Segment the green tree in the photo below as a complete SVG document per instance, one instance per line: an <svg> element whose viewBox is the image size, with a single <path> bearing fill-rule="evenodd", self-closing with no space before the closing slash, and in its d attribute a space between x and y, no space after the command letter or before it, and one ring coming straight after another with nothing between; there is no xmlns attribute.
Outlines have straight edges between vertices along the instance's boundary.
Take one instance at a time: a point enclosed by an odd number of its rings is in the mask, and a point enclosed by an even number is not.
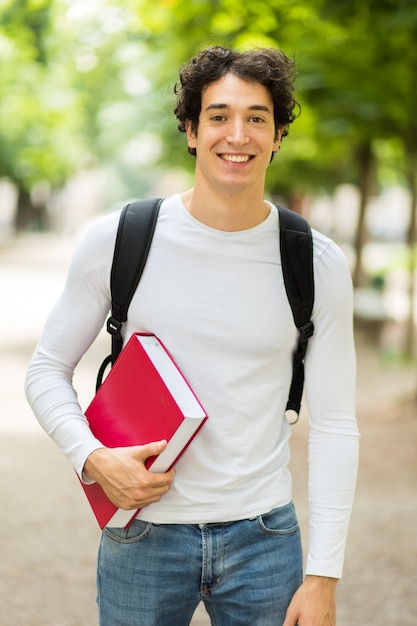
<svg viewBox="0 0 417 626"><path fill-rule="evenodd" d="M364 183L364 189L370 190L369 178L375 158L375 141L380 140L389 141L395 139L403 144L404 163L397 166L397 170L405 172L405 180L409 186L411 201L407 241L409 248L409 292L410 312L404 350L410 357L413 353L415 344L415 287L416 267L417 159L417 124L415 116L415 103L417 95L417 76L415 71L417 60L417 8L413 0L385 0L381 2L370 0L365 2L340 0L326 0L321 8L326 19L338 24L346 34L345 50L349 50L347 67L343 62L343 73L347 69L347 74L343 79L344 84L354 84L356 103L353 115L354 125L363 148L364 158L362 172L367 171L364 163L368 163L368 178ZM331 85L330 92L325 94L327 101L336 105L336 113L340 117L340 108L333 97L338 89ZM363 216L366 206L366 198L361 209ZM343 58L342 54L336 54L337 59ZM360 270L358 261L356 277ZM360 247L357 255L360 262Z"/></svg>
<svg viewBox="0 0 417 626"><path fill-rule="evenodd" d="M0 83L0 177L8 177L19 189L17 227L46 225L45 206L49 190L61 187L70 176L79 170L112 159L120 158L122 148L138 128L146 127L142 94L149 88L141 66L147 53L142 41L146 36L135 14L128 7L103 0L91 4L76 0L66 3L50 0L9 0L0 7L0 58L2 79Z"/></svg>

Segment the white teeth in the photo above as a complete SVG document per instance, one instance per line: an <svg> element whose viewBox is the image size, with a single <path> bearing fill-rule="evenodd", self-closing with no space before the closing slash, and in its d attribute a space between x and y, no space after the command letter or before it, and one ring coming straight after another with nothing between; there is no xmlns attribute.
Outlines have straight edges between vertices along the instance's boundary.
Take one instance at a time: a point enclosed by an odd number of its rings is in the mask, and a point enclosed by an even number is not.
<svg viewBox="0 0 417 626"><path fill-rule="evenodd" d="M226 154L222 155L222 158L228 161L239 163L245 162L249 161L249 156L247 155L229 155Z"/></svg>

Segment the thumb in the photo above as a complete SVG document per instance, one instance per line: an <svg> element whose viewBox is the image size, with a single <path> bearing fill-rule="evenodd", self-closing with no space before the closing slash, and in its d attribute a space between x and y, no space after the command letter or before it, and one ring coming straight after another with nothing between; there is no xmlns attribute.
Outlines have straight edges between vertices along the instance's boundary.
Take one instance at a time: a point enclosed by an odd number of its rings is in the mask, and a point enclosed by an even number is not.
<svg viewBox="0 0 417 626"><path fill-rule="evenodd" d="M160 454L166 448L167 444L167 440L159 440L161 441L150 442L141 446L137 446L137 450L139 455L144 461L148 458L152 456L156 456Z"/></svg>

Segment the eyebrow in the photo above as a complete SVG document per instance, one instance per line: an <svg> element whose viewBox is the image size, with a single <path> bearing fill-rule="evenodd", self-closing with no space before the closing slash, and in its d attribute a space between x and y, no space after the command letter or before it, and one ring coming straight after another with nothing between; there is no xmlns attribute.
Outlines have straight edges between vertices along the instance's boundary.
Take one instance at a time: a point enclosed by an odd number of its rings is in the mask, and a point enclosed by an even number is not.
<svg viewBox="0 0 417 626"><path fill-rule="evenodd" d="M212 103L206 107L205 111L213 110L214 109L218 109L222 110L231 108L227 104L223 103ZM261 111L266 112L272 115L270 108L265 105L259 105L255 104L248 107L249 112L250 111Z"/></svg>

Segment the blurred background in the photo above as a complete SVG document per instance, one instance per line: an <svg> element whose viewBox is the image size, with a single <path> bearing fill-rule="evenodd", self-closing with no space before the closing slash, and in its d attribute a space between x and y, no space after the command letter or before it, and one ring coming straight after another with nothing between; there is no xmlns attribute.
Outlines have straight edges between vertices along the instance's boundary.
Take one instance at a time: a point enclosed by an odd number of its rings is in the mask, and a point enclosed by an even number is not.
<svg viewBox="0 0 417 626"><path fill-rule="evenodd" d="M129 199L178 192L191 185L194 161L187 153L185 136L177 131L173 110L175 103L173 90L181 66L200 49L212 44L239 47L269 46L283 49L297 63L296 97L302 109L267 174L267 193L270 198L305 215L314 227L333 238L345 252L351 268L355 291L355 322L359 369L358 408L363 430L363 483L359 484L358 517L353 520L355 566L343 597L341 626L415 625L417 607L410 595L417 549L417 494L414 486L417 454L417 292L417 113L417 3L411 0L159 0L0 0L0 284L3 292L0 319L1 412L0 417L0 524L7 530L0 573L0 599L9 609L9 617L0 616L0 624L71 625L95 624L80 598L85 591L91 603L96 533L71 472L34 423L22 396L23 375L48 311L60 291L73 245L86 223L98 215L121 207ZM93 352L81 365L80 396L86 402L92 393L94 373L102 355ZM46 485L51 485L51 471L67 502L53 507L53 518L40 506ZM78 529L76 548L63 543L58 529L69 532L72 511L84 516L88 531ZM26 564L48 578L49 604L38 600ZM378 538L373 551L360 535L365 514L367 529L378 519ZM405 521L403 552L391 531L399 513ZM393 568L380 589L375 581L390 561ZM295 437L295 448L305 444L306 427L302 424ZM29 536L23 511L29 502L33 527ZM369 609L362 614L349 596L354 592ZM73 562L79 577L69 585L68 559ZM24 591L16 595L16 582L26 575ZM366 556L360 567L366 584L358 585L359 563ZM393 598L390 611L381 609L387 598ZM84 559L88 561L87 573L79 574ZM24 607L28 593L33 603ZM393 590L402 590L395 601Z"/></svg>

